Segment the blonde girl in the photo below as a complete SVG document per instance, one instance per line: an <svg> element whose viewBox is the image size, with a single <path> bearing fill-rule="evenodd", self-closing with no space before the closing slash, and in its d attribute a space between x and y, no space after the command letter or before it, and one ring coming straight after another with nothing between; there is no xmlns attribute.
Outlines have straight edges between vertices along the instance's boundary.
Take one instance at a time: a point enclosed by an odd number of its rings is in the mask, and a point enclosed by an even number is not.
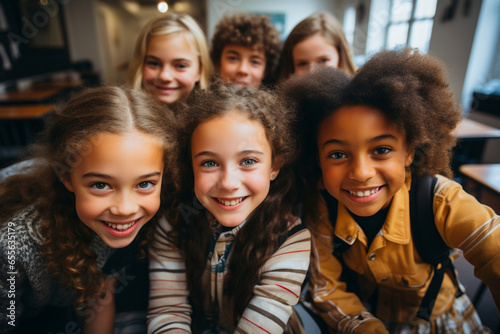
<svg viewBox="0 0 500 334"><path fill-rule="evenodd" d="M205 35L200 27L192 17L186 14L168 14L150 20L143 28L137 39L134 55L129 67L127 78L127 84L136 89L143 88L148 91L160 101L169 105L186 98L196 86L204 90L208 85L213 66L210 59Z"/></svg>
<svg viewBox="0 0 500 334"><path fill-rule="evenodd" d="M86 90L71 98L63 108L57 111L50 126L44 131L42 140L32 150L34 156L27 169L5 179L0 184L0 265L2 269L0 291L0 331L5 334L15 330L22 332L62 332L69 324L74 328L80 324L87 333L112 333L115 316L114 290L121 291L137 278L130 276L129 266L138 257L138 245L147 243L146 232L152 226L161 203L160 194L163 187L164 170L168 168L167 158L175 145L173 114L143 91L110 87L101 87Z"/></svg>
<svg viewBox="0 0 500 334"><path fill-rule="evenodd" d="M302 73L308 71L314 66L328 66L342 69L347 74L352 76L356 72L356 67L353 61L351 51L339 21L332 15L326 12L320 12L311 15L297 24L290 33L284 44L279 65L278 74L280 82L284 80L294 73Z"/></svg>

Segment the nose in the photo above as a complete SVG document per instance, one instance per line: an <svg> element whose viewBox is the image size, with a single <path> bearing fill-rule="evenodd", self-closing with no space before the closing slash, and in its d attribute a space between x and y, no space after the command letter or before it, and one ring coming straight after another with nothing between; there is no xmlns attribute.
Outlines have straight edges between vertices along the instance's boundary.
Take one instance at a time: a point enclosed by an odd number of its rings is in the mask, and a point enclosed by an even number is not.
<svg viewBox="0 0 500 334"><path fill-rule="evenodd" d="M222 172L220 176L219 184L219 188L223 190L227 190L229 191L234 190L239 188L241 184L240 180L240 176L238 171L237 168L227 168L222 171Z"/></svg>
<svg viewBox="0 0 500 334"><path fill-rule="evenodd" d="M249 62L246 60L242 60L239 64L238 69L238 73L241 74L245 74L245 75L249 73Z"/></svg>
<svg viewBox="0 0 500 334"><path fill-rule="evenodd" d="M164 66L159 74L159 79L163 81L172 81L172 77L171 70L168 66Z"/></svg>
<svg viewBox="0 0 500 334"><path fill-rule="evenodd" d="M111 214L119 216L129 216L134 214L138 212L139 206L133 195L127 192L121 192L114 197L114 202L110 208Z"/></svg>
<svg viewBox="0 0 500 334"><path fill-rule="evenodd" d="M374 176L376 172L374 167L372 163L368 157L359 157L354 159L353 158L349 171L349 178L361 182L367 181Z"/></svg>

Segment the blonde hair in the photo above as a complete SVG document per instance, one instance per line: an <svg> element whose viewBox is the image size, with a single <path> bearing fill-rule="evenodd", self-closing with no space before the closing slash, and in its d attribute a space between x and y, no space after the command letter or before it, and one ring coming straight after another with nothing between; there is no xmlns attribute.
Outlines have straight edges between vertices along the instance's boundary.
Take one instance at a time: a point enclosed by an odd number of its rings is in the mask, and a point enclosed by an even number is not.
<svg viewBox="0 0 500 334"><path fill-rule="evenodd" d="M166 36L178 33L183 33L196 47L198 51L201 73L199 85L203 89L207 88L209 84L209 79L213 72L213 68L209 54L206 38L202 29L192 17L186 14L166 14L166 15L150 20L142 29L137 39L133 57L128 70L127 79L127 84L134 88L138 89L142 88L144 61L146 54L148 44L152 37L162 36Z"/></svg>
<svg viewBox="0 0 500 334"><path fill-rule="evenodd" d="M292 52L294 47L300 42L309 37L315 34L320 33L330 44L334 46L339 54L339 68L350 76L354 75L356 69L349 46L340 23L334 16L326 12L320 12L311 15L300 22L292 29L284 44L280 62L280 67L278 72L280 81L285 80L294 73L294 69Z"/></svg>

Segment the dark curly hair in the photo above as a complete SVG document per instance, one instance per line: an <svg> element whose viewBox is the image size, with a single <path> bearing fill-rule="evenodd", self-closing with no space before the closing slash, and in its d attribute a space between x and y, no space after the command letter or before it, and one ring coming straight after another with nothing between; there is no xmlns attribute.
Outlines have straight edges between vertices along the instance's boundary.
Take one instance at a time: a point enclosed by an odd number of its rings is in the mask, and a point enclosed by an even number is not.
<svg viewBox="0 0 500 334"><path fill-rule="evenodd" d="M231 15L226 15L220 20L216 26L211 45L211 55L212 61L216 68L220 67L222 53L226 45L238 45L251 48L256 48L264 51L266 58L266 62L265 77L263 81L264 84L271 83L275 81L274 75L277 65L280 53L280 38L278 30L271 24L269 18L266 16L255 15L242 13L238 13Z"/></svg>
<svg viewBox="0 0 500 334"><path fill-rule="evenodd" d="M304 152L303 163L299 169L306 177L305 182L314 188L321 173L316 162L317 147L316 140L317 130L323 119L343 106L367 105L380 110L405 135L406 143L415 153L414 160L409 168L413 176L441 174L450 177L452 173L450 166L451 154L457 138L452 133L462 118L461 109L448 87L444 64L432 56L420 54L417 50L408 48L401 50L380 52L372 57L351 79L341 70L329 68L322 68L299 77L293 77L283 84L282 88L287 95L296 99L299 105L301 126L299 130L305 147ZM312 190L303 200L307 201L317 191Z"/></svg>
<svg viewBox="0 0 500 334"><path fill-rule="evenodd" d="M7 220L32 204L41 218L40 232L43 238L41 250L48 271L67 289L79 293L75 305L83 309L87 302L101 293L104 288L104 275L96 264L97 255L91 248L91 242L96 234L79 220L76 210L74 194L65 188L61 180L71 172L71 168L79 164L92 147L91 138L100 133L122 133L133 129L160 138L164 150L165 170L169 169L169 153L176 144L175 138L176 132L173 114L144 91L115 87L99 87L85 89L73 97L61 108L57 109L50 125L44 130L38 143L30 149L31 165L27 170L0 181L0 202L2 206L0 213L0 223L5 224ZM155 218L144 227L150 235L154 228ZM146 238L142 243L145 250ZM164 184L167 178L164 172Z"/></svg>
<svg viewBox="0 0 500 334"><path fill-rule="evenodd" d="M178 245L185 255L187 271L187 277L193 311L193 328L198 326L197 322L201 319L203 297L207 292L201 286L202 276L206 266L210 238L213 232L208 225L215 220L213 215L204 209L196 214L191 214L187 220L182 214L182 208L193 207L194 199L194 177L190 154L191 136L198 125L211 119L223 116L234 111L240 112L251 120L256 120L263 125L272 153L273 164L277 163L280 167L279 175L270 185L269 194L247 219L245 224L237 235L231 251L232 260L229 265L230 277L226 282L225 289L234 303L233 316L234 321L241 316L253 293L253 288L258 281L257 271L277 249L279 236L288 231L288 225L294 218L296 192L291 166L296 156L296 141L292 131L295 114L293 109L279 93L268 90L225 84L218 80L206 90L196 92L190 96L183 107L176 110L182 129L179 137L180 145L176 155L177 167L172 171L178 180L177 193L171 193L171 207L177 209L166 214L174 228L168 237Z"/></svg>

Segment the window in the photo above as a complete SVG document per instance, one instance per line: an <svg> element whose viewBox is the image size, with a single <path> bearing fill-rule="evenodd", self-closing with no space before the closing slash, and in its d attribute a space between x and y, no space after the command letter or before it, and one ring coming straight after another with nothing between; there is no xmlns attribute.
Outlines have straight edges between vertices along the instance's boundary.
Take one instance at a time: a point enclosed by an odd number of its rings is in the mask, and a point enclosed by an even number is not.
<svg viewBox="0 0 500 334"><path fill-rule="evenodd" d="M368 35L366 47L366 53L369 54L376 52L382 49L392 49L403 46L404 47L408 46L417 48L422 52L426 53L428 50L436 8L437 0L372 0L370 14L368 29Z"/></svg>
<svg viewBox="0 0 500 334"><path fill-rule="evenodd" d="M343 24L343 30L346 37L348 43L352 46L354 43L354 35L356 23L356 11L354 7L350 6L345 10Z"/></svg>

